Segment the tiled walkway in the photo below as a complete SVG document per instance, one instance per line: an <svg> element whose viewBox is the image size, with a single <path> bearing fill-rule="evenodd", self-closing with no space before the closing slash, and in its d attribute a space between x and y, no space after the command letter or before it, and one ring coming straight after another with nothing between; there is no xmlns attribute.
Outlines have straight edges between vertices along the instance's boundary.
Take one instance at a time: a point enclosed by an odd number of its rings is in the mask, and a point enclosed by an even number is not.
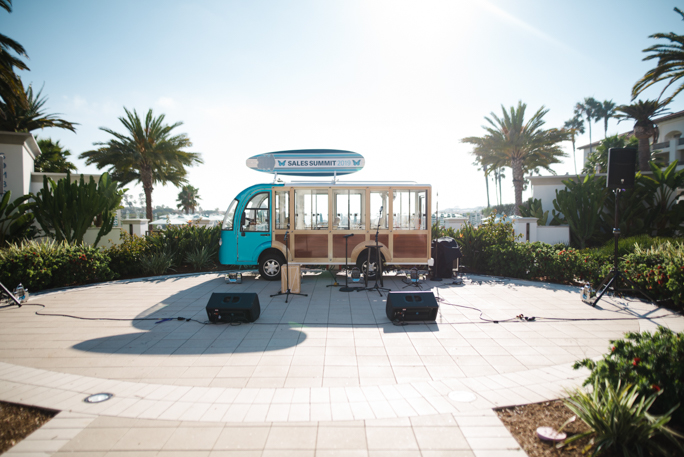
<svg viewBox="0 0 684 457"><path fill-rule="evenodd" d="M659 324L683 331L684 319L644 303L610 298L602 300L596 310L580 301L578 288L469 275L463 285L429 282L422 285L443 299L437 323L396 326L385 317L385 299L376 292L340 293L327 273L306 275L301 286L308 297L270 297L280 285L246 277L241 285L229 285L217 274L117 282L33 296L29 303L46 305L0 309L0 399L61 410L56 418L9 451L7 455L104 456L474 456L524 455L491 408L558 398L565 388L579 385L587 373L570 368L575 360L603 355L610 341L627 331L654 330ZM263 314L254 325L204 325L194 321L156 319L184 317L206 322L205 307L212 292L258 292ZM110 391L115 397L101 404L83 403L85 395ZM94 318L118 318L122 321L84 320L58 316L36 316L34 312ZM402 277L387 277L385 286L402 291ZM533 323L513 319L518 314L537 318Z"/></svg>

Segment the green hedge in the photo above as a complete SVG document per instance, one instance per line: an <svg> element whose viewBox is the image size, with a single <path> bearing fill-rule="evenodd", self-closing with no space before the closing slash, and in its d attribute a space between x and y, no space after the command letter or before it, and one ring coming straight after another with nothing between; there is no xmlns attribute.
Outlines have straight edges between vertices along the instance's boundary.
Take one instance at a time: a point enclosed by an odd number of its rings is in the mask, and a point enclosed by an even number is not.
<svg viewBox="0 0 684 457"><path fill-rule="evenodd" d="M52 241L44 243L30 241L16 245L12 245L7 249L0 250L0 281L9 289L14 289L20 282L30 291L69 286L110 280L116 278L116 273L111 270L109 266L110 260L106 252L96 248L82 244L78 245Z"/></svg>

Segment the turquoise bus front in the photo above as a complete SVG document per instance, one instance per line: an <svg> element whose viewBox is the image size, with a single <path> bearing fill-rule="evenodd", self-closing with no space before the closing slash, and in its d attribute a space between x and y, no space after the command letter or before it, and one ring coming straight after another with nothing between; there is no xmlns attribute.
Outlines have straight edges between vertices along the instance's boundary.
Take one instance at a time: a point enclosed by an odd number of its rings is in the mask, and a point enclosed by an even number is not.
<svg viewBox="0 0 684 457"><path fill-rule="evenodd" d="M222 265L258 265L260 253L271 247L272 234L270 219L271 184L260 184L245 189L232 201L225 215L222 227L219 251L219 260Z"/></svg>

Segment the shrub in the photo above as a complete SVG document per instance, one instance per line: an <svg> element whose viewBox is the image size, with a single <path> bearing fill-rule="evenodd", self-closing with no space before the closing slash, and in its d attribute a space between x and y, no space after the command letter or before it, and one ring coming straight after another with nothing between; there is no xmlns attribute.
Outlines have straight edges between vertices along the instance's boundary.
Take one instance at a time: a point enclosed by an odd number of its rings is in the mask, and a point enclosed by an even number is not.
<svg viewBox="0 0 684 457"><path fill-rule="evenodd" d="M49 288L75 285L114 279L116 275L109 267L109 257L103 252L96 248L82 244L71 244L64 242L49 241L44 243L39 243L35 241L29 241L16 245L12 245L8 248L0 251L0 281L7 287L12 289L21 282L29 291L36 291Z"/></svg>
<svg viewBox="0 0 684 457"><path fill-rule="evenodd" d="M122 277L135 276L143 273L140 261L142 257L152 251L152 246L147 237L143 237L129 234L121 230L120 236L123 241L122 244L112 246L106 250L106 254L110 257L110 268Z"/></svg>
<svg viewBox="0 0 684 457"><path fill-rule="evenodd" d="M648 394L640 394L637 387L619 382L615 386L606 380L604 384L595 379L592 393L588 394L578 389L569 398L564 400L565 405L589 426L590 430L576 435L566 440L560 447L590 435L594 435L591 442L594 447L592 457L608 452L619 452L626 457L647 455L654 452L658 455L666 455L667 451L653 438L661 435L669 440L678 448L684 452L684 448L676 439L681 436L666 427L672 413L678 406L677 404L660 417L649 414L649 410L660 393L652 391Z"/></svg>
<svg viewBox="0 0 684 457"><path fill-rule="evenodd" d="M667 241L665 243L646 249L637 246L632 254L625 256L620 268L624 270L628 278L639 287L658 300L672 300L676 306L684 303L684 242L674 243Z"/></svg>
<svg viewBox="0 0 684 457"><path fill-rule="evenodd" d="M515 243L511 245L497 245L487 248L488 259L487 263L488 269L493 274L526 279L541 279L558 282L572 282L578 279L582 279L584 268L584 258L579 251L559 245L554 246L536 241L535 243Z"/></svg>
<svg viewBox="0 0 684 457"><path fill-rule="evenodd" d="M189 252L186 256L185 262L192 266L195 271L213 265L212 257L216 254L215 249L212 249L208 246L202 246L201 248L197 248Z"/></svg>
<svg viewBox="0 0 684 457"><path fill-rule="evenodd" d="M191 224L187 226L170 226L165 230L153 234L148 237L152 252L160 252L164 251L172 255L174 264L181 265L185 260L189 253L206 246L213 251L212 260L218 262L218 253L217 249L221 231L219 226L210 228Z"/></svg>
<svg viewBox="0 0 684 457"><path fill-rule="evenodd" d="M637 244L641 249L645 249L662 244L673 239L669 238L657 237L652 237L645 234L622 238L618 239L618 256L623 257L634 252ZM614 239L612 238L598 249L602 255L612 260L614 253Z"/></svg>
<svg viewBox="0 0 684 457"><path fill-rule="evenodd" d="M173 254L168 251L160 251L147 254L143 256L140 261L141 268L143 273L153 275L161 275L165 273L173 267Z"/></svg>
<svg viewBox="0 0 684 457"><path fill-rule="evenodd" d="M675 333L663 327L659 327L655 333L627 333L624 339L612 341L611 352L603 356L602 360L596 362L590 359L585 359L574 364L574 368L587 367L592 371L584 385L596 383L602 384L607 381L614 385L620 382L633 385L644 398L655 392L660 393L653 406L652 412L658 414L666 413L673 405L682 404L684 397L684 333ZM684 426L684 411L681 407L673 415L674 422Z"/></svg>
<svg viewBox="0 0 684 457"><path fill-rule="evenodd" d="M513 226L511 222L495 222L492 217L479 226L475 227L468 223L458 230L454 232L454 237L462 249L463 258L461 263L468 266L471 270L483 271L487 266L487 248L494 246L498 246L502 247L511 246L515 243L515 236Z"/></svg>

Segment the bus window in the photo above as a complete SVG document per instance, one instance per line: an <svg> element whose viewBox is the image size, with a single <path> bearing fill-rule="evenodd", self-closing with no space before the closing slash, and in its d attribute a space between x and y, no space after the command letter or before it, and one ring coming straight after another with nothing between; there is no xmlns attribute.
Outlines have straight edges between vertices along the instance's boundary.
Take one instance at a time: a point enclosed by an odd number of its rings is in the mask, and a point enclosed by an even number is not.
<svg viewBox="0 0 684 457"><path fill-rule="evenodd" d="M378 229L378 222L380 221L379 229L388 229L388 191L382 191L378 192L371 192L370 201L371 229ZM380 212L382 208L382 215Z"/></svg>
<svg viewBox="0 0 684 457"><path fill-rule="evenodd" d="M320 229L328 229L328 189L295 189L295 227L297 230Z"/></svg>
<svg viewBox="0 0 684 457"><path fill-rule="evenodd" d="M238 204L238 200L234 199L231 203L227 211L226 211L222 226L222 230L233 231L234 218L236 209Z"/></svg>
<svg viewBox="0 0 684 457"><path fill-rule="evenodd" d="M242 214L241 227L242 231L257 232L269 232L269 192L264 192L255 195L248 203L245 208L243 215Z"/></svg>
<svg viewBox="0 0 684 457"><path fill-rule="evenodd" d="M402 230L427 230L427 216L426 212L427 204L427 191L395 190L393 198L393 225L395 229Z"/></svg>
<svg viewBox="0 0 684 457"><path fill-rule="evenodd" d="M282 230L288 230L290 227L289 202L289 191L275 191L275 229Z"/></svg>
<svg viewBox="0 0 684 457"><path fill-rule="evenodd" d="M361 189L343 189L338 190L334 190L334 208L333 215L334 213L333 229L340 230L357 230L366 228L365 217L365 190Z"/></svg>

